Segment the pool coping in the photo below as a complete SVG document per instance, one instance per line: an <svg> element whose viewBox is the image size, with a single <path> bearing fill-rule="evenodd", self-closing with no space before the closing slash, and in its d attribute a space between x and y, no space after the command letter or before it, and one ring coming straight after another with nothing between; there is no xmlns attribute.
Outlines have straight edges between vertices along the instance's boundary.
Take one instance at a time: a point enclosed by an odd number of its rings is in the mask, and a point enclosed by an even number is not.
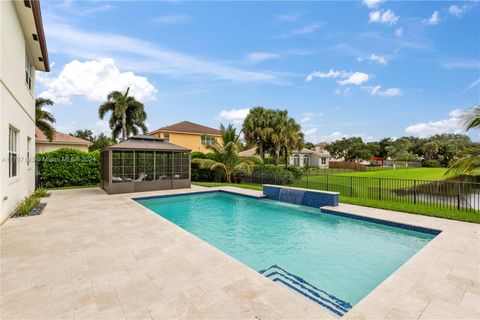
<svg viewBox="0 0 480 320"><path fill-rule="evenodd" d="M433 239L368 294L347 313L343 318L350 319L399 319L429 319L448 318L447 314L453 314L453 318L476 319L480 318L480 308L474 304L479 298L479 280L477 276L479 271L480 256L476 249L480 244L480 225L471 223L393 211L359 206L340 203L338 207L322 207L321 209L330 214L347 215L351 218L390 224L397 226L413 227L418 230L431 230L438 233ZM209 191L220 191L258 198L263 196L261 191L244 189L232 187L210 187ZM453 255L458 259L448 259Z"/></svg>

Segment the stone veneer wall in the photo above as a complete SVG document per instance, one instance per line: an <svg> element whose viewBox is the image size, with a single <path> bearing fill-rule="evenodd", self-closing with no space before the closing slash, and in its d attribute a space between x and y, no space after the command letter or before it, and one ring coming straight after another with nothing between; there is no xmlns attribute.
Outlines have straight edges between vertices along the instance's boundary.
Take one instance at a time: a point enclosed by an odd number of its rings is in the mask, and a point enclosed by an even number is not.
<svg viewBox="0 0 480 320"><path fill-rule="evenodd" d="M263 194L268 198L274 200L288 202L296 204L319 208L323 206L338 206L339 202L339 193L316 190L312 190L286 187L282 186L267 185L263 185ZM282 189L284 190L283 193L288 192L289 196L286 197L282 195Z"/></svg>

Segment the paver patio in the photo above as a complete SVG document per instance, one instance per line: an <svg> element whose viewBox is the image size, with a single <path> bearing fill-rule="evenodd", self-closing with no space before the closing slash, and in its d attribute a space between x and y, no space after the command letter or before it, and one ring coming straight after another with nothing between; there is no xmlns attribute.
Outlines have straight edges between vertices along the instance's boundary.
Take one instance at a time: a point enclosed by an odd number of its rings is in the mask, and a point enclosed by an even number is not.
<svg viewBox="0 0 480 320"><path fill-rule="evenodd" d="M1 294L0 319L173 319L183 318L210 319L218 318L229 319L328 319L335 318L332 314L285 288L272 282L251 269L133 201L130 197L201 191L201 187L184 190L172 190L107 196L101 189L86 189L53 191L45 211L41 216L9 219L1 228ZM347 205L331 209L443 230L440 234L350 311L345 318L352 319L479 319L480 238L479 225ZM237 192L260 195L259 191L222 187Z"/></svg>

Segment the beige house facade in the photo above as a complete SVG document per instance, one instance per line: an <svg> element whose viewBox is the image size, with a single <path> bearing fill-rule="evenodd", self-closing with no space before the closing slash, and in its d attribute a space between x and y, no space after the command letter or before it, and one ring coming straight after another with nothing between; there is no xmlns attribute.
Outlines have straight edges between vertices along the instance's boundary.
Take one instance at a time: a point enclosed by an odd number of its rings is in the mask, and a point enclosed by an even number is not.
<svg viewBox="0 0 480 320"><path fill-rule="evenodd" d="M49 141L47 137L43 133L43 132L36 128L35 135L35 149L37 154L42 153L49 152L57 150L61 148L68 148L88 152L92 142L82 139L60 132L55 132L52 141Z"/></svg>
<svg viewBox="0 0 480 320"><path fill-rule="evenodd" d="M35 70L49 72L48 56L43 28L39 1L34 0L18 1L4 0L0 3L0 37L1 41L0 52L0 191L0 223L4 221L15 209L19 201L34 191L35 173L35 166L32 160L35 154Z"/></svg>

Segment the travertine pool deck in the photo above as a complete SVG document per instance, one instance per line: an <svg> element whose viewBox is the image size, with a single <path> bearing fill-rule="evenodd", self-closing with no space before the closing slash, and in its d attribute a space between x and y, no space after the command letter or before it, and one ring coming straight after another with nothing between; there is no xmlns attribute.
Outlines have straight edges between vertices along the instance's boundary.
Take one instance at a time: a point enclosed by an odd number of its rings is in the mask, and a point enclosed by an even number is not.
<svg viewBox="0 0 480 320"><path fill-rule="evenodd" d="M270 281L251 269L133 201L132 197L199 191L206 189L194 186L190 189L161 191L107 196L101 189L83 189L55 191L43 201L49 203L41 216L8 219L1 228L0 319L267 319L335 319L332 314L285 288ZM479 307L480 251L480 225L341 204L333 210L442 230L440 234L352 309L345 317L349 319L480 319ZM260 191L223 187L217 188L258 196Z"/></svg>

